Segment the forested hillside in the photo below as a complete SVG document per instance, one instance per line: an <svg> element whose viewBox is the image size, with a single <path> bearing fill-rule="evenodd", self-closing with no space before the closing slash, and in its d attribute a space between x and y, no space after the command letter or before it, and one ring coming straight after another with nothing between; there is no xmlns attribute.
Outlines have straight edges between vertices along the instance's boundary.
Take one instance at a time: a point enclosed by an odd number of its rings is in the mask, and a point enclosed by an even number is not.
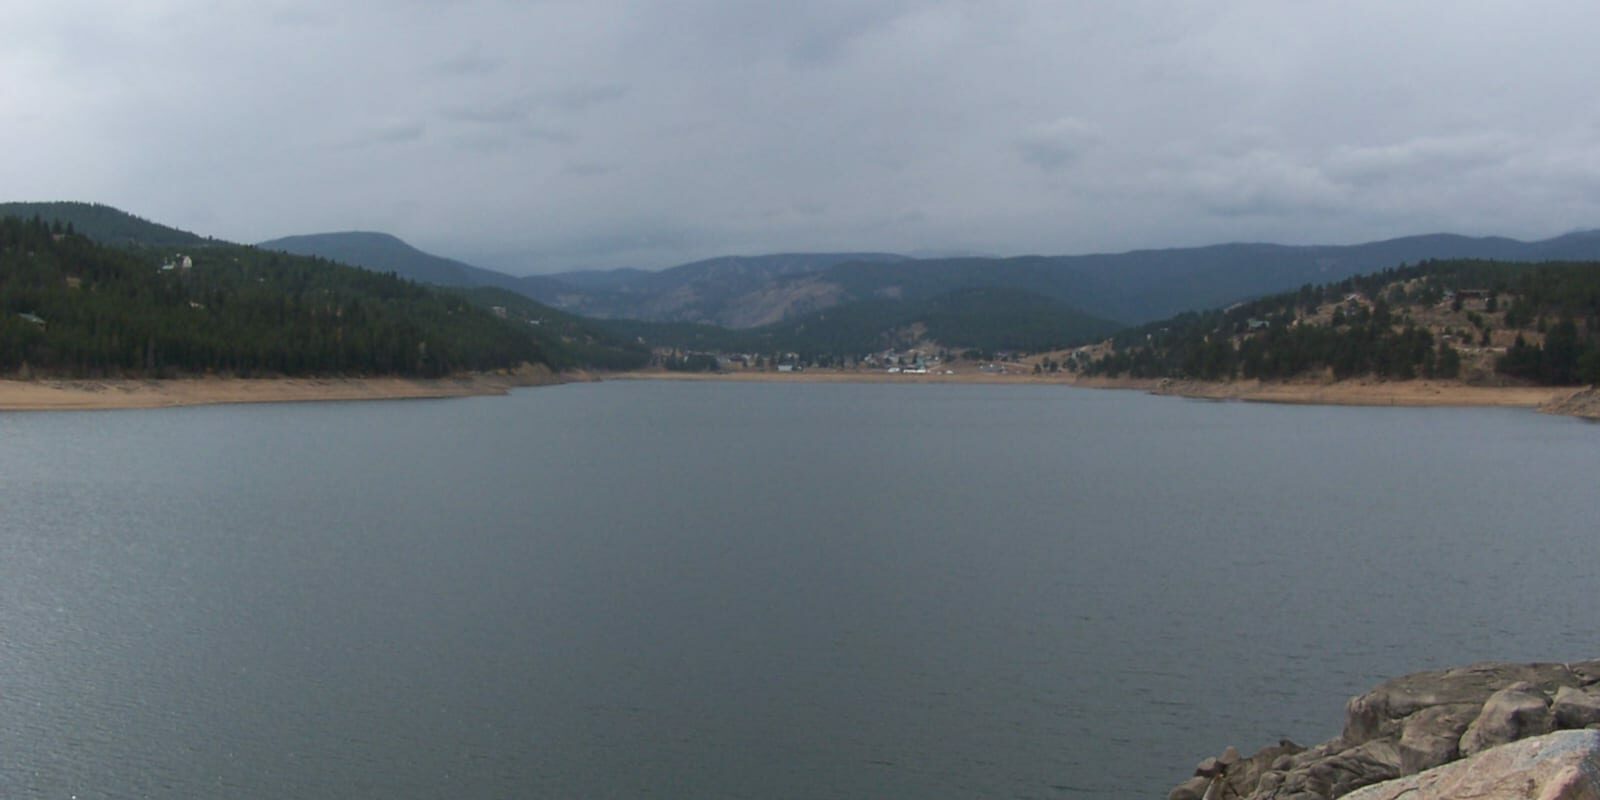
<svg viewBox="0 0 1600 800"><path fill-rule="evenodd" d="M102 377L216 373L242 375L381 374L431 376L552 361L527 327L502 319L460 297L448 296L394 277L311 259L215 242L199 247L107 247L57 224L11 218L0 219L0 374Z"/></svg>
<svg viewBox="0 0 1600 800"><path fill-rule="evenodd" d="M559 368L591 368L605 370L624 370L642 367L649 363L650 351L646 346L607 329L601 322L555 310L510 290L493 287L481 287L469 289L440 289L444 293L458 296L516 324L543 346L552 366Z"/></svg>
<svg viewBox="0 0 1600 800"><path fill-rule="evenodd" d="M515 277L424 253L386 234L346 233L291 237L262 245L318 255L435 284L478 289L495 286L570 312L608 320L603 326L630 342L641 338L653 346L689 350L758 353L780 351L826 356L858 353L924 341L982 350L1037 350L1079 343L1122 324L1142 323L1187 309L1215 306L1319 281L1329 281L1426 258L1492 258L1506 261L1585 260L1600 258L1600 234L1590 230L1536 242L1443 235L1416 236L1349 246L1288 246L1246 243L1096 255L918 259L883 253L800 253L712 258L655 272L628 269Z"/></svg>
<svg viewBox="0 0 1600 800"><path fill-rule="evenodd" d="M103 244L120 245L139 245L196 247L211 241L196 234L156 223L103 204L78 202L57 201L53 202L16 202L0 203L0 217L12 216L24 219L39 218L52 224L58 222L66 229Z"/></svg>
<svg viewBox="0 0 1600 800"><path fill-rule="evenodd" d="M1600 263L1515 264L1487 261L1443 261L1390 270L1240 304L1224 310L1186 314L1123 332L1113 340L1112 349L1088 362L1084 372L1093 375L1213 380L1248 379L1289 379L1307 376L1460 379L1479 384L1514 382L1561 385L1600 383Z"/></svg>

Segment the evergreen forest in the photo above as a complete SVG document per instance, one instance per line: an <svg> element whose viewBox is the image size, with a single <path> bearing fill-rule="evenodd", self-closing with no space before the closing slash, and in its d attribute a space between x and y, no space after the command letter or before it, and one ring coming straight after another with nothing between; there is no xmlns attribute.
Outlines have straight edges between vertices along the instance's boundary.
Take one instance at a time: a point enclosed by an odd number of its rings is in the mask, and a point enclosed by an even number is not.
<svg viewBox="0 0 1600 800"><path fill-rule="evenodd" d="M115 247L95 242L61 221L0 217L0 374L16 376L105 377L165 377L207 374L246 376L361 375L443 376L463 371L507 368L526 363L560 366L571 357L540 342L529 325L502 318L461 296L439 292L389 275L207 239L177 246L150 244Z"/></svg>
<svg viewBox="0 0 1600 800"><path fill-rule="evenodd" d="M1526 264L1464 260L1425 262L1250 301L1221 310L1190 313L1125 331L1113 339L1113 350L1087 363L1084 372L1091 375L1211 380L1286 379L1321 373L1342 380L1367 375L1388 379L1465 378L1463 365L1475 359L1489 364L1497 379L1552 385L1600 383L1600 263Z"/></svg>

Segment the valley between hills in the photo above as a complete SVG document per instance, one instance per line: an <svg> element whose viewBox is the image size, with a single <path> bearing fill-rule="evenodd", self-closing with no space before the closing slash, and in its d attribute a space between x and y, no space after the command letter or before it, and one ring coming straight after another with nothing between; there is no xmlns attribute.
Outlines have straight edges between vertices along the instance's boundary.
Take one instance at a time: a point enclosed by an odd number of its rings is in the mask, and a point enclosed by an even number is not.
<svg viewBox="0 0 1600 800"><path fill-rule="evenodd" d="M626 269L517 277L425 253L383 233L317 234L243 245L202 237L94 203L0 203L6 236L0 254L0 408L85 408L493 394L518 386L604 377L738 380L1051 383L1233 400L1374 405L1505 405L1595 417L1600 359L1600 232L1577 233L1538 242L1436 235L1349 246L1304 247L1246 244L1089 256L917 259L887 253L811 253L715 258L658 271Z"/></svg>

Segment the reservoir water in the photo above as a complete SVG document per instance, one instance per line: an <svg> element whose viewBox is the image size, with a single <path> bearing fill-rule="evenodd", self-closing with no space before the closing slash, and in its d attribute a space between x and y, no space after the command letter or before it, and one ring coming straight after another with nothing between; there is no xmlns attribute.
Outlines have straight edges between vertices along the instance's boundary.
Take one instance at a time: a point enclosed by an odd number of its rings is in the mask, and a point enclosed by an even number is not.
<svg viewBox="0 0 1600 800"><path fill-rule="evenodd" d="M1600 426L1517 410L1332 408L1223 404L1054 387L624 383L530 389L503 398L0 415L0 798L978 798L1160 798L1202 758L1233 744L1246 752L1286 736L1307 745L1338 733L1344 699L1396 674L1487 659L1564 660L1600 656Z"/></svg>

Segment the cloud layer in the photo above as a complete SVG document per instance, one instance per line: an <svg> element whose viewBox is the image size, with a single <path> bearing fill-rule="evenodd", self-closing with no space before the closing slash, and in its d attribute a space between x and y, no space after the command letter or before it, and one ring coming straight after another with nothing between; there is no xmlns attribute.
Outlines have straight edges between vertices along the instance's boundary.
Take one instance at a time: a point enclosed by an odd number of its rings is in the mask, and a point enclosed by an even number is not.
<svg viewBox="0 0 1600 800"><path fill-rule="evenodd" d="M236 6L180 0L131 4L72 1L11 10L0 35L1 183L10 199L93 199L201 232L247 241L313 231L362 228L392 232L425 247L520 272L623 265L653 267L720 253L851 248L909 252L1068 253L1228 241L1347 242L1438 230L1533 237L1600 225L1600 110L1587 100L1600 55L1586 40L1600 18L1593 3L1412 2L1002 2L827 0L804 3L465 0L325 3L288 0Z"/></svg>

